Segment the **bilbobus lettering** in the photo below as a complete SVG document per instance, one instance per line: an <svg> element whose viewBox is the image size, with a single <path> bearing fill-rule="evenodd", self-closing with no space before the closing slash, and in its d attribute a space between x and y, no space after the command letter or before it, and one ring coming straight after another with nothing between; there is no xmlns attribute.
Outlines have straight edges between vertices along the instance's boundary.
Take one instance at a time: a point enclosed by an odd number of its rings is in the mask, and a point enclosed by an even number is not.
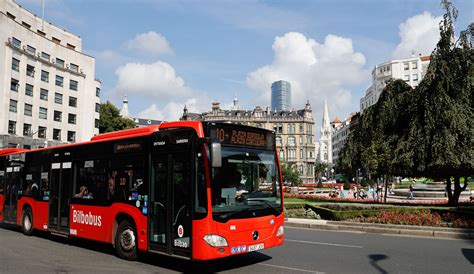
<svg viewBox="0 0 474 274"><path fill-rule="evenodd" d="M85 214L80 210L73 210L73 222L76 223L95 226L101 227L101 218L103 218L99 215L93 215L89 210L89 213Z"/></svg>

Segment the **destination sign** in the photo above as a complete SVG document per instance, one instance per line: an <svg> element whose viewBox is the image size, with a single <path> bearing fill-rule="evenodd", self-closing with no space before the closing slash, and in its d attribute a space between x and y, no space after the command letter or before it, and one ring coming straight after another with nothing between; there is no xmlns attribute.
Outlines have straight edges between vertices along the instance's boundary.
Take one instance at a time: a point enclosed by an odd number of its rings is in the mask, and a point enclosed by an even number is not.
<svg viewBox="0 0 474 274"><path fill-rule="evenodd" d="M272 134L261 130L255 130L251 128L243 128L222 126L218 126L211 129L211 138L217 139L221 144L233 145L238 146L247 146L261 148L272 149L273 147Z"/></svg>
<svg viewBox="0 0 474 274"><path fill-rule="evenodd" d="M142 144L140 141L136 141L134 142L118 143L114 144L114 153L132 152L141 151L142 149Z"/></svg>

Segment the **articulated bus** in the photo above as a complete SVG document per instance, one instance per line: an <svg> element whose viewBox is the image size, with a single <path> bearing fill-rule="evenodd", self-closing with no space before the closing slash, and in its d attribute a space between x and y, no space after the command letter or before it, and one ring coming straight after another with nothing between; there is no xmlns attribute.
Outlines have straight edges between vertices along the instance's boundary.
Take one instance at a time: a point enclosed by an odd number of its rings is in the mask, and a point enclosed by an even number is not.
<svg viewBox="0 0 474 274"><path fill-rule="evenodd" d="M24 234L29 235L35 230L107 243L111 243L119 257L129 260L135 260L139 252L152 252L194 260L208 260L265 249L284 244L282 178L276 150L274 133L263 129L231 124L192 121L164 123L160 125L102 134L94 137L88 142L32 150L16 149L0 149L0 222L19 225Z"/></svg>

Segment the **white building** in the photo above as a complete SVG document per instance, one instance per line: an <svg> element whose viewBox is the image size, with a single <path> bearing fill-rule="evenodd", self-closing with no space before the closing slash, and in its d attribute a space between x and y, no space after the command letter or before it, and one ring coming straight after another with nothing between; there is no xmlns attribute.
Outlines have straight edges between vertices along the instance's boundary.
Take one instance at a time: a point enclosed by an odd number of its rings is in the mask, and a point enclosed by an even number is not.
<svg viewBox="0 0 474 274"><path fill-rule="evenodd" d="M26 10L12 0L1 0L0 5L0 141L0 147L19 147L32 148L55 144L88 140L98 132L100 82L95 79L95 58L82 53L82 42L81 38L47 22Z"/></svg>
<svg viewBox="0 0 474 274"><path fill-rule="evenodd" d="M320 140L316 144L317 158L315 159L319 162L327 163L329 166L333 166L332 149L332 129L330 123L327 102L325 98L324 106L324 110L322 123L320 131Z"/></svg>
<svg viewBox="0 0 474 274"><path fill-rule="evenodd" d="M353 113L347 118L343 121L338 120L337 118L333 121L331 122L332 132L332 159L334 164L336 164L339 156L339 154L346 142L346 140L349 135L351 127L351 122L352 118L355 113Z"/></svg>
<svg viewBox="0 0 474 274"><path fill-rule="evenodd" d="M382 91L386 85L387 81L391 79L402 79L408 84L413 87L417 86L426 73L430 60L430 56L420 56L418 57L413 57L408 59L396 60L392 60L375 66L372 72L372 84L366 91L366 95L360 99L360 112L376 103L380 96Z"/></svg>

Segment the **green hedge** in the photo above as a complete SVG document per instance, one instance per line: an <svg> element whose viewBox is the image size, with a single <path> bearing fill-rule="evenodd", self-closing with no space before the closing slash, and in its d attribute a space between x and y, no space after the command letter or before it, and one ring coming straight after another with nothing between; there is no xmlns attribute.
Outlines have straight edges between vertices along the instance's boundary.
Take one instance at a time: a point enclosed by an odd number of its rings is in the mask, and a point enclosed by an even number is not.
<svg viewBox="0 0 474 274"><path fill-rule="evenodd" d="M329 220L344 220L351 219L357 217L365 217L374 216L382 210L386 211L407 212L415 212L421 210L414 208L392 209L378 209L356 210L333 210L326 208L308 204L304 207L310 208L318 214L324 219Z"/></svg>
<svg viewBox="0 0 474 274"><path fill-rule="evenodd" d="M456 216L474 220L474 207L460 207L456 208L442 207L434 207L422 206L414 207L402 206L390 208L375 208L361 209L360 207L357 209L351 209L350 204L349 204L347 209L339 209L337 210L324 207L324 204L320 205L301 203L295 203L293 204L285 204L285 210L302 208L307 209L309 208L326 220L346 220L358 217L368 217L373 216L382 211L389 211L401 213L405 212L408 213L414 213L423 210L428 210L432 213L437 213L442 216L447 213L450 213Z"/></svg>
<svg viewBox="0 0 474 274"><path fill-rule="evenodd" d="M306 203L287 203L289 204L284 204L284 208L288 210L289 209L305 208Z"/></svg>

